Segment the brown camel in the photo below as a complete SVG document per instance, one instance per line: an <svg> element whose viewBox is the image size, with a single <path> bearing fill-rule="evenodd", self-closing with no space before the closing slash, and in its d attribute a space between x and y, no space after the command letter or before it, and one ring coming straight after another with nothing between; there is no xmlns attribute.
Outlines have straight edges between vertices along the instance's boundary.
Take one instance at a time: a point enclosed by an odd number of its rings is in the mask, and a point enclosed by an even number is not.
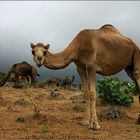
<svg viewBox="0 0 140 140"><path fill-rule="evenodd" d="M127 73L136 83L140 90L140 50L132 40L124 36L113 26L108 24L109 25L105 25L98 29L86 29L80 32L73 40L68 47L61 52L56 54L52 54L49 50L49 44L44 46L41 42L35 45L31 43L32 52L34 60L39 67L43 65L51 69L59 69L64 68L73 62L76 64L78 72L82 81L83 85L83 89L85 97L86 109L85 118L84 116L83 124L88 125L92 128L96 129L100 128L97 117L96 112L96 93L95 78L97 73L104 75L112 75L117 73L124 69ZM89 88L87 87L89 82Z"/></svg>
<svg viewBox="0 0 140 140"><path fill-rule="evenodd" d="M10 70L8 72L3 80L1 81L0 86L0 87L4 85L5 83L9 78L11 74L14 74L15 76L16 81L15 79L15 81L19 83L21 78L24 77L26 77L28 80L29 76L31 79L31 83L36 83L37 81L36 75L40 76L38 75L40 74L38 74L36 69L31 65L24 61L24 62L14 64Z"/></svg>
<svg viewBox="0 0 140 140"><path fill-rule="evenodd" d="M74 81L75 77L74 75L71 80L67 75L63 81L63 85L65 89L68 88L69 89Z"/></svg>
<svg viewBox="0 0 140 140"><path fill-rule="evenodd" d="M21 83L22 82L26 83L27 81L30 85L32 82L31 83L31 78L28 74L28 76L20 76L18 77L18 81ZM17 78L15 74L13 73L11 73L9 77L9 80L12 82L17 82L17 79L15 78Z"/></svg>
<svg viewBox="0 0 140 140"><path fill-rule="evenodd" d="M48 82L48 86L52 87L57 86L61 87L61 83L60 83L59 79L58 79L54 77L53 77L49 79Z"/></svg>

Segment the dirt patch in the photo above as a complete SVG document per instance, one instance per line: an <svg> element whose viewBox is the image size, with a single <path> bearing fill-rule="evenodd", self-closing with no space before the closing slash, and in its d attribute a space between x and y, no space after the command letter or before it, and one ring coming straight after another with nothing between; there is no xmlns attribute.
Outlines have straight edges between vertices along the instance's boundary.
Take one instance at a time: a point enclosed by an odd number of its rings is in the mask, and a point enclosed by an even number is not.
<svg viewBox="0 0 140 140"><path fill-rule="evenodd" d="M101 130L95 131L89 129L81 125L81 122L83 119L85 107L85 102L81 94L81 91L77 90L72 91L60 89L53 92L61 93L63 99L55 99L56 95L50 99L48 97L52 89L44 88L38 88L16 89L12 88L7 86L5 86L0 88L0 139L74 139L79 140L83 139L100 140L140 140L140 125L137 125L136 121L137 122L139 115L140 106L137 97L134 97L135 101L132 106L128 108L126 107L116 107L122 114L120 118L110 120L106 119L100 120L100 116L103 110L111 108L113 106L106 106L101 104L99 99L97 102L97 113L99 117L99 122L101 126ZM21 99L27 102L19 102L22 104L15 104L16 100L17 101Z"/></svg>

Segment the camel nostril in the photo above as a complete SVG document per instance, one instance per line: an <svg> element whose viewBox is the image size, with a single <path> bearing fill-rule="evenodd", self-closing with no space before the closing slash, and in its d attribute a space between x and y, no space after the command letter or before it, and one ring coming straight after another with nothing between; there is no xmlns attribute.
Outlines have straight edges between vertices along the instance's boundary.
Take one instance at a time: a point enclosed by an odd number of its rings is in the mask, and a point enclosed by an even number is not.
<svg viewBox="0 0 140 140"><path fill-rule="evenodd" d="M42 56L38 56L37 60L38 59L40 61L43 59Z"/></svg>

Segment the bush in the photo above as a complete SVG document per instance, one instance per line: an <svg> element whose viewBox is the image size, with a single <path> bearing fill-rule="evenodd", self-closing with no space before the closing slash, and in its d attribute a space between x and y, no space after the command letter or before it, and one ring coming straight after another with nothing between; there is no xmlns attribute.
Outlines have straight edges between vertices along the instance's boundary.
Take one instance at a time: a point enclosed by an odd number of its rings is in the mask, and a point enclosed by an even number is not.
<svg viewBox="0 0 140 140"><path fill-rule="evenodd" d="M113 78L108 76L103 79L97 81L98 83L99 92L98 90L99 95L99 99L100 97L104 103L115 104L113 105L129 106L130 106L132 102L133 104L133 95L136 91L136 87L134 83L131 83L122 81L121 82L119 78Z"/></svg>
<svg viewBox="0 0 140 140"><path fill-rule="evenodd" d="M43 88L47 85L47 81L42 81L44 80L40 81L33 86L36 88Z"/></svg>
<svg viewBox="0 0 140 140"><path fill-rule="evenodd" d="M2 80L5 76L6 74L2 72L0 72L0 80Z"/></svg>

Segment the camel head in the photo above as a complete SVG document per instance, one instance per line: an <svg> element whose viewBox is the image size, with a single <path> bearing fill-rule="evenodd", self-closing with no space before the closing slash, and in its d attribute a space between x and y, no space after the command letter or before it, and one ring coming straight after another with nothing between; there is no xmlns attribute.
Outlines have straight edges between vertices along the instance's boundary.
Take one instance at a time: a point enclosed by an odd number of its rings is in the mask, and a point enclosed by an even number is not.
<svg viewBox="0 0 140 140"><path fill-rule="evenodd" d="M32 51L33 59L38 67L40 67L44 64L45 58L46 56L50 45L49 44L45 45L42 43L37 43L35 46L32 42L30 45L32 49Z"/></svg>

